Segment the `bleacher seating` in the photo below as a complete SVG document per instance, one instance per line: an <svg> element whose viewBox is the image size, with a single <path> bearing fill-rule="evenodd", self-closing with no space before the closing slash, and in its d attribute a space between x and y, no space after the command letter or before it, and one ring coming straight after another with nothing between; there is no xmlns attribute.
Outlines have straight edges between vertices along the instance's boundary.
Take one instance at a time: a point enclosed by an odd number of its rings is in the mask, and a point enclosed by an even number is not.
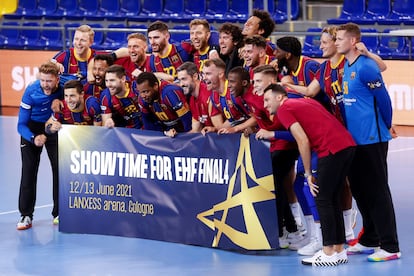
<svg viewBox="0 0 414 276"><path fill-rule="evenodd" d="M342 11L339 17L330 19L327 20L328 24L341 24L349 22L353 22L354 20L361 19L365 13L366 9L366 1L364 0L344 0L343 7Z"/></svg>
<svg viewBox="0 0 414 276"><path fill-rule="evenodd" d="M188 40L189 40L190 36L189 35L189 25L187 24L179 24L181 25L176 25L172 28L170 30L170 34L171 34L170 38L170 43L178 43L178 45L181 41ZM184 30L188 32L174 32L175 30L179 31L183 31Z"/></svg>
<svg viewBox="0 0 414 276"><path fill-rule="evenodd" d="M413 1L403 0L394 0L391 12L388 17L378 22L378 24L385 25L395 25L406 24L410 25L414 24L414 6L412 2Z"/></svg>
<svg viewBox="0 0 414 276"><path fill-rule="evenodd" d="M105 36L105 32L102 30L98 30L101 28L103 28L103 25L99 23L91 23L93 24L88 24L93 28L94 32L94 43L92 44L92 48L101 47L99 46L103 43Z"/></svg>
<svg viewBox="0 0 414 276"><path fill-rule="evenodd" d="M248 0L227 1L222 0L126 0L20 0L17 11L13 14L5 15L5 18L12 19L35 19L57 20L66 19L67 21L88 20L127 21L145 21L152 20L156 18L164 21L179 22L188 21L195 18L205 18L210 21L221 22L229 21L241 23L248 19ZM268 11L272 14L277 23L281 23L287 20L287 0L267 0ZM292 5L292 20L297 19L299 14L299 0L290 0ZM264 9L264 2L260 1L253 1L253 8L260 9Z"/></svg>
<svg viewBox="0 0 414 276"><path fill-rule="evenodd" d="M48 29L42 28L41 34L40 37L40 44L42 49L49 50L60 50L63 48L62 35L62 31L59 29ZM58 28L62 26L58 23L54 22L47 22L43 24L43 27L51 27Z"/></svg>
<svg viewBox="0 0 414 276"><path fill-rule="evenodd" d="M239 1L231 1L231 3L227 17L229 21L239 22L243 22L247 20L248 18L247 13L248 15L248 1L246 0L241 0Z"/></svg>
<svg viewBox="0 0 414 276"><path fill-rule="evenodd" d="M227 15L228 15L229 7L229 1L225 0L210 0L205 14L205 18L209 21L224 22L228 20Z"/></svg>
<svg viewBox="0 0 414 276"><path fill-rule="evenodd" d="M399 60L403 59L407 59L409 58L408 51L407 39L405 37L397 36L381 36L379 45L378 50L378 54L384 59L397 59ZM384 33L388 33L392 30L390 29L386 29L382 32Z"/></svg>
<svg viewBox="0 0 414 276"><path fill-rule="evenodd" d="M360 18L356 17L352 21L358 24L373 24L382 21L388 17L391 11L391 0L370 0L372 1L368 1L366 9L364 13Z"/></svg>
<svg viewBox="0 0 414 276"><path fill-rule="evenodd" d="M133 20L137 18L141 11L141 1L134 0L136 1L121 1L120 9L119 12L119 16L122 18L128 18L129 20Z"/></svg>
<svg viewBox="0 0 414 276"><path fill-rule="evenodd" d="M407 39L407 46L404 51L409 57L410 59L414 59L414 37L409 37L411 38Z"/></svg>
<svg viewBox="0 0 414 276"><path fill-rule="evenodd" d="M15 26L17 29L2 29L0 42L3 48L12 49L44 49L41 45L40 36L40 24L36 22L25 22L21 25L22 29L19 29L20 24L13 22L5 22L1 25L11 26Z"/></svg>
<svg viewBox="0 0 414 276"><path fill-rule="evenodd" d="M97 16L101 18L108 18L112 21L125 20L125 16L121 16L120 9L120 1L118 0L100 0L100 5L98 11ZM134 2L132 1L122 1L125 2Z"/></svg>
<svg viewBox="0 0 414 276"><path fill-rule="evenodd" d="M190 1L186 1L186 5L184 7L184 18L188 21L192 19L199 18L205 18L206 8L206 0L192 0Z"/></svg>
<svg viewBox="0 0 414 276"><path fill-rule="evenodd" d="M138 16L139 18L144 19L146 18L151 20L158 19L162 19L161 15L163 11L163 1L161 0L143 0L141 8L141 12Z"/></svg>
<svg viewBox="0 0 414 276"><path fill-rule="evenodd" d="M6 14L5 13L4 18L9 19L21 19L26 16L32 14L36 13L37 7L37 0L19 0L18 3L18 5L16 11L12 14Z"/></svg>
<svg viewBox="0 0 414 276"><path fill-rule="evenodd" d="M48 14L52 14L56 11L58 4L58 0L37 0L37 5L35 9L29 12L31 13L26 15L23 17L26 19L40 19L46 15Z"/></svg>
<svg viewBox="0 0 414 276"><path fill-rule="evenodd" d="M369 51L374 53L378 53L379 41L378 35L374 36L369 35L365 35L363 34L370 33L374 33L378 34L377 30L373 28L361 28L361 34L362 32L361 40L365 45Z"/></svg>
<svg viewBox="0 0 414 276"><path fill-rule="evenodd" d="M79 2L78 11L77 13L80 18L81 19L94 20L101 19L100 15L98 13L99 8L100 4L100 0L78 0Z"/></svg>
<svg viewBox="0 0 414 276"><path fill-rule="evenodd" d="M17 43L18 38L19 38L20 31L17 27L21 25L17 22L11 21L6 21L2 23L2 26L6 26L9 27L8 29L4 28L1 29L0 36L0 47L3 48L10 49L8 48L13 48Z"/></svg>
<svg viewBox="0 0 414 276"><path fill-rule="evenodd" d="M316 58L322 57L322 51L320 48L320 40L322 28L309 28L308 27L307 32L311 32L315 34L312 34L306 35L303 47L302 52L303 55L311 57L318 57Z"/></svg>
<svg viewBox="0 0 414 276"><path fill-rule="evenodd" d="M124 29L128 27L124 24L121 23L117 24L110 24L109 23L108 28L113 29L113 31L107 31L105 35L104 40L100 45L93 46L97 49L109 50L113 50L117 49L121 47L126 47L127 43L127 33L129 32L123 31L116 31L116 29Z"/></svg>
<svg viewBox="0 0 414 276"><path fill-rule="evenodd" d="M81 19L80 18L79 14L78 1L68 0L59 0L58 2L58 6L55 12L56 13L46 15L45 18L48 19L60 19L65 18L69 20L77 19Z"/></svg>
<svg viewBox="0 0 414 276"><path fill-rule="evenodd" d="M142 29L145 31L137 31L144 34L146 34L146 32L147 28L148 28L146 24L129 24L128 27L130 29Z"/></svg>
<svg viewBox="0 0 414 276"><path fill-rule="evenodd" d="M36 22L24 22L21 27L26 27L28 28L24 28L19 32L19 36L14 47L15 48L26 49L30 48L31 49L40 49L42 48L40 42L40 24Z"/></svg>
<svg viewBox="0 0 414 276"><path fill-rule="evenodd" d="M164 6L162 14L162 18L173 21L178 22L183 20L184 12L184 0L170 0L164 2Z"/></svg>
<svg viewBox="0 0 414 276"><path fill-rule="evenodd" d="M281 24L286 21L288 20L287 9L287 2L288 0L278 0L277 3L276 7L274 7L274 11L272 16L276 24ZM299 0L290 0L288 1L291 1L291 20L296 20L297 18L298 20L300 7L299 6Z"/></svg>

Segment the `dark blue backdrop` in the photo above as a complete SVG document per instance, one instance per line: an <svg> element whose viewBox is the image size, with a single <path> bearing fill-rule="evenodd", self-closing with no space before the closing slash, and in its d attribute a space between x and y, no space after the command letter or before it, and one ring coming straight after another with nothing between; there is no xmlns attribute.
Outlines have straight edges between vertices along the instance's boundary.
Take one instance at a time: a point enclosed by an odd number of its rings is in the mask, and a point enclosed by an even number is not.
<svg viewBox="0 0 414 276"><path fill-rule="evenodd" d="M135 237L235 250L268 250L278 248L277 220L275 198L270 156L268 148L263 142L239 134L223 135L180 134L175 138L164 137L160 132L147 131L121 128L109 129L103 127L73 126L65 126L59 133L60 201L60 231L74 233L87 233Z"/></svg>

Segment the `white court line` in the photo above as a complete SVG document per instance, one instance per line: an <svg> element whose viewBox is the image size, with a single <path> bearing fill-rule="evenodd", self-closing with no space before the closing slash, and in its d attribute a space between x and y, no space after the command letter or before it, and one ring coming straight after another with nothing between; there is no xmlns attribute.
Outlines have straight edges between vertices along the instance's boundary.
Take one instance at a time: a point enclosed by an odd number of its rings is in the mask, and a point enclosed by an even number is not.
<svg viewBox="0 0 414 276"><path fill-rule="evenodd" d="M10 211L0 212L0 215L4 215L16 213L19 213L19 210L14 210ZM40 209L50 207L54 205L52 204L45 204L47 205L35 206L35 209Z"/></svg>

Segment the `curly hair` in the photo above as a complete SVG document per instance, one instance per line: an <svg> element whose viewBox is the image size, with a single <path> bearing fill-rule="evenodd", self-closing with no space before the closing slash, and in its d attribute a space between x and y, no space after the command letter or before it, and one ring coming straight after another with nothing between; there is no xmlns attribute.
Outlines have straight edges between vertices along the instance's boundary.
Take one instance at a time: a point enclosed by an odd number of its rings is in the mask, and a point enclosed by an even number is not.
<svg viewBox="0 0 414 276"><path fill-rule="evenodd" d="M252 15L253 16L258 17L260 20L259 25L259 29L261 29L265 32L261 35L265 38L268 38L274 30L276 26L269 12L268 12L264 10L254 9Z"/></svg>

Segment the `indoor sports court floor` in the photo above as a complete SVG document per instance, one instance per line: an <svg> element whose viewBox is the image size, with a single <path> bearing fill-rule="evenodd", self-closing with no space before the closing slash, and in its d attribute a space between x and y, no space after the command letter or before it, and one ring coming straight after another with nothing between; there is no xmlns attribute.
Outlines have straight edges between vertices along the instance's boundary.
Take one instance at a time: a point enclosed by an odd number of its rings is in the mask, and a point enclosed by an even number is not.
<svg viewBox="0 0 414 276"><path fill-rule="evenodd" d="M19 216L17 205L21 166L19 146L19 137L16 130L17 116L0 116L0 265L0 275L147 275L201 275L218 276L244 275L253 276L286 275L413 275L414 253L414 242L411 236L414 230L414 222L411 216L414 210L414 137L401 136L390 143L389 156L389 177L397 218L397 224L402 256L400 260L381 263L368 263L365 256L350 256L348 264L332 268L317 268L306 266L300 264L301 257L294 251L284 250L276 250L270 254L265 255L243 254L208 248L149 240L109 236L78 234L68 234L59 232L58 227L52 225L51 208L51 175L47 157L43 155L39 174L37 204L34 219L33 228L25 231L17 231L16 226ZM400 135L411 135L406 129L400 128ZM360 217L355 232L360 229Z"/></svg>

